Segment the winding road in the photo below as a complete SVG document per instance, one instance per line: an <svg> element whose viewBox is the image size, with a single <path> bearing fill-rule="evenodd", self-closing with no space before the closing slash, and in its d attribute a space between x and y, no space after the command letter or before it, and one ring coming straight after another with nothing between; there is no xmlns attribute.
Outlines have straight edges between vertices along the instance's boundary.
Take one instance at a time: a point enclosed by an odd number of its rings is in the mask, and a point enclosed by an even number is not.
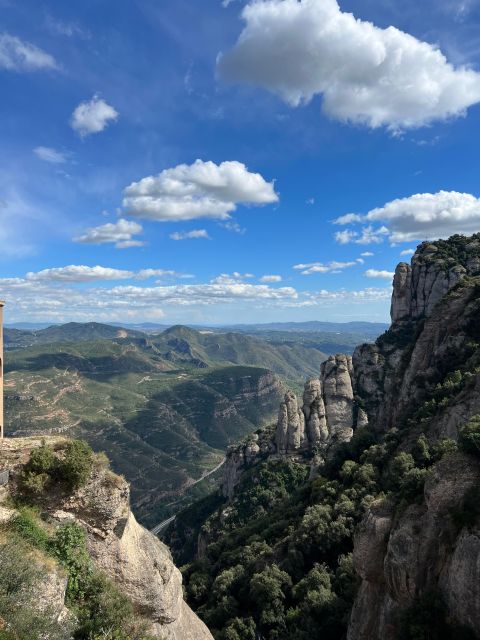
<svg viewBox="0 0 480 640"><path fill-rule="evenodd" d="M218 471L226 462L226 458L224 458L216 467L188 486L188 489L190 489ZM176 515L174 515L158 524L149 531L155 535L157 535L163 530L172 522L176 519Z"/></svg>

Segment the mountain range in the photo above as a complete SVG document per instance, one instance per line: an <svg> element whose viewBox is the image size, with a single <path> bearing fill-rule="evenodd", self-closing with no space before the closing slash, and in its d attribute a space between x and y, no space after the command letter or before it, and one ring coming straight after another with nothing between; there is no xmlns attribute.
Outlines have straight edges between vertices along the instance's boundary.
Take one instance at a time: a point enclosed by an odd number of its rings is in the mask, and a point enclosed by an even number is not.
<svg viewBox="0 0 480 640"><path fill-rule="evenodd" d="M217 639L307 640L315 637L330 640L474 640L480 636L480 234L470 237L454 236L448 240L420 244L410 264L402 263L396 269L393 288L390 329L373 343L359 345L352 354L329 356L317 376L307 380L301 397L289 390L281 403L277 423L252 434L227 452L221 488L180 512L164 535L183 570L187 599Z"/></svg>

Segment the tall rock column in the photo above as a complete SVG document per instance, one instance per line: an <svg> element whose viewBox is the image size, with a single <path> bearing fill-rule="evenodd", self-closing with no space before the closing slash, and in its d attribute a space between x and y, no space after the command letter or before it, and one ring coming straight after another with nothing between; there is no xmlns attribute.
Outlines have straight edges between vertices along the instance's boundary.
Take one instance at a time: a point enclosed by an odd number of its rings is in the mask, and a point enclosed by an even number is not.
<svg viewBox="0 0 480 640"><path fill-rule="evenodd" d="M304 447L306 443L305 426L305 417L302 411L298 406L297 398L293 392L287 391L284 402L280 405L276 435L276 441L277 451L282 454L292 451L298 450Z"/></svg>
<svg viewBox="0 0 480 640"><path fill-rule="evenodd" d="M337 441L349 441L353 435L354 421L354 396L352 379L353 375L352 357L343 355L332 356L322 364L321 379L322 383L326 417L330 439Z"/></svg>
<svg viewBox="0 0 480 640"><path fill-rule="evenodd" d="M276 435L277 452L282 455L320 446L325 447L334 442L343 442L351 439L355 425L356 417L353 384L353 372L352 357L345 355L337 355L329 358L322 366L320 377L310 379L305 386L302 409L299 409L295 394L289 391L280 407ZM366 416L362 415L362 426L366 421Z"/></svg>

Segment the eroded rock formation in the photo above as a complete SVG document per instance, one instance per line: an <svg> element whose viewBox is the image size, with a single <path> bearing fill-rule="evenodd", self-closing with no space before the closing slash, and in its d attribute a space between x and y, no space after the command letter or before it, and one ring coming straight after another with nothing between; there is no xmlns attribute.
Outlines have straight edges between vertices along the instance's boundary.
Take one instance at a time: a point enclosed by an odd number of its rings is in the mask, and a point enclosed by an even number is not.
<svg viewBox="0 0 480 640"><path fill-rule="evenodd" d="M54 493L46 497L41 509L52 523L76 522L86 531L88 551L96 566L105 572L130 599L139 615L151 623L150 634L163 640L212 640L212 636L205 625L189 608L183 600L182 577L172 560L169 550L160 540L137 523L130 509L130 491L128 483L122 478L115 475L103 465L96 465L87 485L69 496ZM41 444L37 439L12 439L4 442L1 451L0 468L5 467L11 470L11 480L5 491L15 494L19 476L32 448ZM66 581L53 574L44 588L51 602L64 602ZM61 448L63 440L59 438L47 438L47 442ZM0 519L11 517L11 513L0 513ZM59 606L59 615L63 615L63 608Z"/></svg>

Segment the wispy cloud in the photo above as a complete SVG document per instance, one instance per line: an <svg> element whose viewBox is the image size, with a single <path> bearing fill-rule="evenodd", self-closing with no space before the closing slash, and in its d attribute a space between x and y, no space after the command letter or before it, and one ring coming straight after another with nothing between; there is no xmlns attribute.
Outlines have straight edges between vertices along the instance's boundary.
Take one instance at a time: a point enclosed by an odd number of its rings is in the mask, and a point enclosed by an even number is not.
<svg viewBox="0 0 480 640"><path fill-rule="evenodd" d="M40 159L46 162L57 164L62 164L67 162L67 154L50 147L39 146L33 149L33 153Z"/></svg>
<svg viewBox="0 0 480 640"><path fill-rule="evenodd" d="M180 232L175 232L170 234L170 238L176 241L191 239L209 239L210 237L208 233L205 229L199 229L195 230Z"/></svg>
<svg viewBox="0 0 480 640"><path fill-rule="evenodd" d="M0 35L0 68L20 72L29 72L43 70L50 70L57 69L58 65L54 57L35 45L7 33L4 33Z"/></svg>

